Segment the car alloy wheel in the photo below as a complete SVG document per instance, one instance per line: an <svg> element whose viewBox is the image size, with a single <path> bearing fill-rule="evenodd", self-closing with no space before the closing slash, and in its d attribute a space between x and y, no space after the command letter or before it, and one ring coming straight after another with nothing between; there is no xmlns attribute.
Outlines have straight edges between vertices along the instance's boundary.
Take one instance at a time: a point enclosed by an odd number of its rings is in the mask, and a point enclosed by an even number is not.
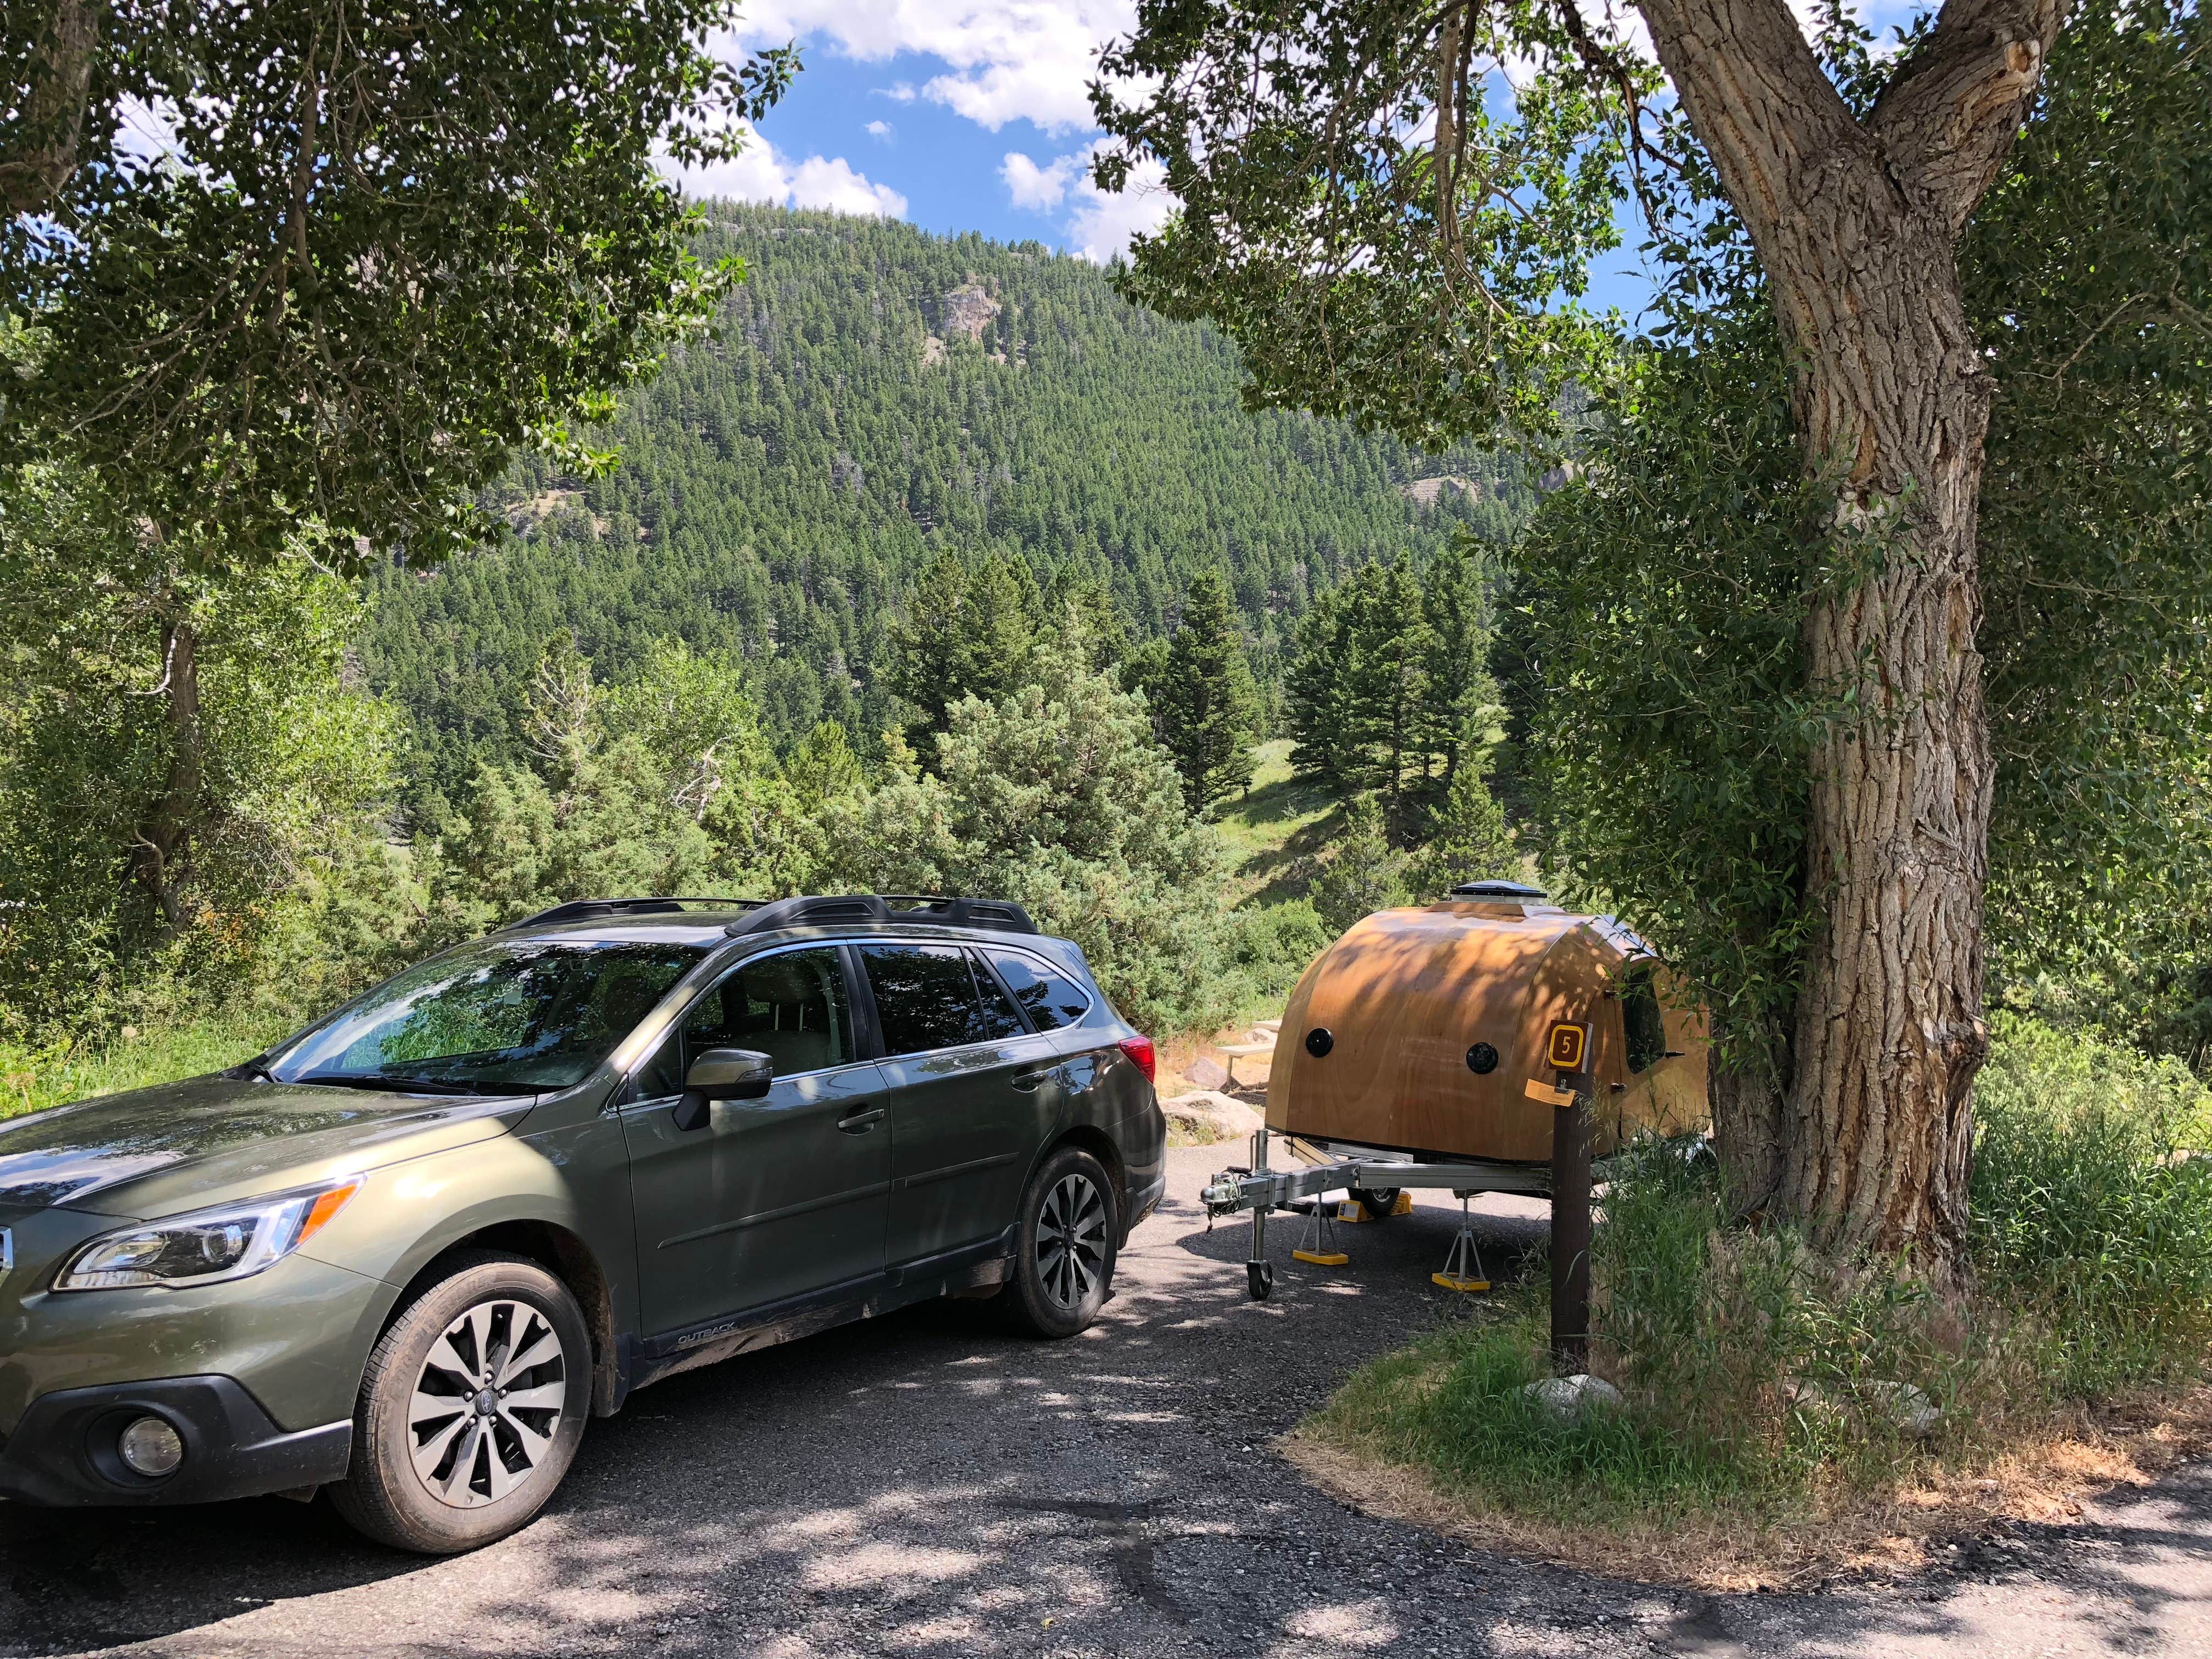
<svg viewBox="0 0 2212 1659"><path fill-rule="evenodd" d="M1085 1304L1105 1269L1109 1212L1103 1195L1087 1176L1079 1171L1067 1174L1054 1184L1044 1204L1036 1231L1036 1248L1039 1276L1048 1296L1061 1309L1073 1311Z"/></svg>
<svg viewBox="0 0 2212 1659"><path fill-rule="evenodd" d="M434 1498L454 1508L471 1509L497 1502L539 1474L550 1449L567 1401L569 1382L561 1340L543 1314L527 1304L506 1298L480 1302L455 1318L429 1350L408 1407L415 1472Z"/></svg>

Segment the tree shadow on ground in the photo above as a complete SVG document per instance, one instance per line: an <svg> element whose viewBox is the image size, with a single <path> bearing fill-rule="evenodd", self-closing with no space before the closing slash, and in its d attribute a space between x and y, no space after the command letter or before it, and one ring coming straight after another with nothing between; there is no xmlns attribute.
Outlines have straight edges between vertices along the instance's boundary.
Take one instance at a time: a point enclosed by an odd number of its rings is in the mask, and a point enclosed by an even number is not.
<svg viewBox="0 0 2212 1659"><path fill-rule="evenodd" d="M268 1501L163 1514L0 1512L0 1655L137 1647L162 1656L372 1653L406 1659L461 1653L744 1655L778 1659L853 1653L1303 1656L1322 1650L1446 1654L1848 1653L1964 1642L1990 1578L1936 1576L1881 1594L1718 1599L1586 1577L1364 1515L1321 1494L1268 1449L1364 1361L1479 1307L1427 1284L1460 1221L1456 1205L1427 1201L1388 1224L1342 1230L1350 1266L1327 1270L1290 1261L1297 1223L1286 1217L1269 1232L1278 1288L1266 1304L1245 1297L1246 1225L1206 1225L1194 1201L1205 1152L1177 1155L1176 1198L1133 1238L1105 1319L1084 1337L1053 1344L1011 1335L988 1305L941 1301L678 1377L638 1394L621 1417L593 1425L568 1486L538 1523L477 1555L432 1563L363 1546L325 1512ZM2133 1632L2152 1632L2212 1565L2212 1484L2100 1526L2084 1573L2126 1588ZM1546 1232L1540 1205L1487 1200L1474 1212L1486 1256L1499 1279L1538 1269ZM2090 1531L2053 1528L2053 1551Z"/></svg>

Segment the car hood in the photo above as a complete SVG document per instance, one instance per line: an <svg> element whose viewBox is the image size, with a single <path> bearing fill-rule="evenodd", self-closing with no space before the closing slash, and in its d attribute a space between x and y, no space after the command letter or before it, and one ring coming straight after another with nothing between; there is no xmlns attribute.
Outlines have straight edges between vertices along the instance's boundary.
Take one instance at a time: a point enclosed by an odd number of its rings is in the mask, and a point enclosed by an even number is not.
<svg viewBox="0 0 2212 1659"><path fill-rule="evenodd" d="M433 1097L319 1085L277 1084L215 1075L76 1102L0 1123L0 1209L64 1207L137 1219L318 1179L328 1173L363 1169L502 1133L531 1109L536 1097Z"/></svg>

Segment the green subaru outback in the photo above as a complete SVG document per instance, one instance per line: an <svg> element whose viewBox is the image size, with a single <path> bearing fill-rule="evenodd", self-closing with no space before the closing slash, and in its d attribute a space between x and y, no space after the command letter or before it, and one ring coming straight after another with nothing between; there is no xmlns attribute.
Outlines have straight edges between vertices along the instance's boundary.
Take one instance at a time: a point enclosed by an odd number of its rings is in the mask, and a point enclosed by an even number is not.
<svg viewBox="0 0 2212 1659"><path fill-rule="evenodd" d="M996 1298L1016 1326L1052 1338L1084 1330L1109 1297L1118 1248L1164 1193L1164 1121L1152 1089L1153 1046L1115 1013L1073 944L1040 934L1019 906L1000 901L851 896L774 901L620 900L574 902L407 969L289 1041L223 1074L63 1106L0 1126L0 1493L46 1505L169 1504L326 1488L345 1517L374 1539L420 1552L463 1551L511 1533L545 1504L574 1455L588 1416L612 1414L638 1386L754 1349L939 1295Z"/></svg>

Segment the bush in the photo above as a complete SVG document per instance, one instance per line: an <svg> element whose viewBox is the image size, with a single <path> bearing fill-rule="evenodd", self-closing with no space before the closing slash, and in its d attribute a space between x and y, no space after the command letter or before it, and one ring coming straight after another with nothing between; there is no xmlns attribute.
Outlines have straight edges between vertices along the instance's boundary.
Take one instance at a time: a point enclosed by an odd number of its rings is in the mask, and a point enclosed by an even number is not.
<svg viewBox="0 0 2212 1659"><path fill-rule="evenodd" d="M2200 1372L2212 1334L2212 1093L2178 1059L2149 1060L2115 1044L2000 1014L1990 1060L1976 1085L1977 1136L1970 1204L1974 1261L1984 1295L2035 1316L2047 1329L2052 1385L2069 1394L2087 1394Z"/></svg>

